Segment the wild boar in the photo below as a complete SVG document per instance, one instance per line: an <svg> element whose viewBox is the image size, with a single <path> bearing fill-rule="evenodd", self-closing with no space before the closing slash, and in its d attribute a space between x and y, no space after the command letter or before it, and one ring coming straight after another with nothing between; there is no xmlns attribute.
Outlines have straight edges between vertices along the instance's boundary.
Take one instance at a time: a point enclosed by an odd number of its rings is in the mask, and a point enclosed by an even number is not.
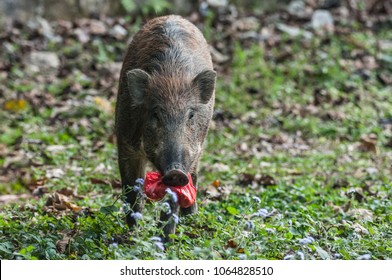
<svg viewBox="0 0 392 280"><path fill-rule="evenodd" d="M116 131L118 151L118 160L123 188L126 194L126 201L131 204L132 213L141 212L144 204L140 190L134 191L129 191L127 186L134 186L137 178L144 178L147 164L150 163L163 177L163 182L169 186L185 186L189 181L187 174L190 173L193 183L197 186L198 167L214 106L216 77L207 43L199 29L191 23L179 16L170 15L156 18L150 21L135 34L128 48L123 64L120 77L116 108ZM164 224L164 236L175 232L175 224L171 218L173 214L178 214L180 208L177 203L171 202L172 210L170 214L162 213L161 219ZM196 201L192 206L181 210L181 214L193 213L198 210ZM136 224L135 215L128 214L127 222L130 227Z"/></svg>

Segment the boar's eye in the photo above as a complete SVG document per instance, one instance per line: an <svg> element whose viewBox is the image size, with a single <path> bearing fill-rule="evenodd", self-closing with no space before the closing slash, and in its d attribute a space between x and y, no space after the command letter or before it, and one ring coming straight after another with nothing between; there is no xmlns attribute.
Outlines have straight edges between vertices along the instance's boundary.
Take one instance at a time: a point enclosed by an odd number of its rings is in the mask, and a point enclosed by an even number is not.
<svg viewBox="0 0 392 280"><path fill-rule="evenodd" d="M152 113L152 117L155 121L159 121L160 119L158 112L154 112Z"/></svg>
<svg viewBox="0 0 392 280"><path fill-rule="evenodd" d="M194 111L191 111L188 116L189 121L190 120L194 118Z"/></svg>

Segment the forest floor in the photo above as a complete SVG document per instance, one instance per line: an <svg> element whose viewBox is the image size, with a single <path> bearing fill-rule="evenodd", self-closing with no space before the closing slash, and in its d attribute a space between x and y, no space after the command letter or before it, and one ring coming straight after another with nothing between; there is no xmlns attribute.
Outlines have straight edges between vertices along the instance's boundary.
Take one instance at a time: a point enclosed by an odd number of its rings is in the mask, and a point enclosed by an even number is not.
<svg viewBox="0 0 392 280"><path fill-rule="evenodd" d="M162 202L147 203L138 227L130 232L123 219L128 207L122 203L114 133L114 106L121 63L129 39L140 27L143 20L126 18L107 18L49 22L41 19L22 24L17 22L4 28L0 35L0 120L0 259L392 259L392 34L390 21L373 21L370 26L356 20L342 20L336 17L332 26L317 30L309 29L305 23L284 14L240 17L232 14L212 12L203 17L196 13L188 18L199 26L212 46L213 58L219 75L217 84L215 112L201 164L197 203L200 209L197 214L180 218L173 241L164 248L159 238L161 232L157 225ZM300 31L294 34L287 27Z"/></svg>

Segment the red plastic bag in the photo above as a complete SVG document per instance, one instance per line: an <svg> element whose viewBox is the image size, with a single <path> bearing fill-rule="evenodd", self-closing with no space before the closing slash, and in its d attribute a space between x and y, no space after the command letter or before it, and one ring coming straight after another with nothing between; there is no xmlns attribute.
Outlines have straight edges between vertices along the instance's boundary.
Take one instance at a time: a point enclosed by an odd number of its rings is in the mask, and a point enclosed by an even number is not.
<svg viewBox="0 0 392 280"><path fill-rule="evenodd" d="M166 189L169 189L175 193L176 193L180 207L185 208L189 207L194 204L196 197L196 189L193 185L192 179L190 173L188 173L189 184L183 186L166 186L162 181L162 175L158 172L147 172L144 182L144 189L145 193L149 199L156 201L162 200L166 193Z"/></svg>

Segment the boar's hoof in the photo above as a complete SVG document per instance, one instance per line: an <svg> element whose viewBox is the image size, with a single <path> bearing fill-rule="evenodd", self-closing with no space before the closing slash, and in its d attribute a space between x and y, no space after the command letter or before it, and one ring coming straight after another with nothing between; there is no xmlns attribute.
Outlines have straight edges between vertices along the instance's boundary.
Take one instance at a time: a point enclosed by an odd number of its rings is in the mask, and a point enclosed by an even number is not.
<svg viewBox="0 0 392 280"><path fill-rule="evenodd" d="M181 170L177 169L174 169L169 171L164 175L163 179L163 183L166 185L171 186L184 186L188 184L189 182L189 180L187 174Z"/></svg>

